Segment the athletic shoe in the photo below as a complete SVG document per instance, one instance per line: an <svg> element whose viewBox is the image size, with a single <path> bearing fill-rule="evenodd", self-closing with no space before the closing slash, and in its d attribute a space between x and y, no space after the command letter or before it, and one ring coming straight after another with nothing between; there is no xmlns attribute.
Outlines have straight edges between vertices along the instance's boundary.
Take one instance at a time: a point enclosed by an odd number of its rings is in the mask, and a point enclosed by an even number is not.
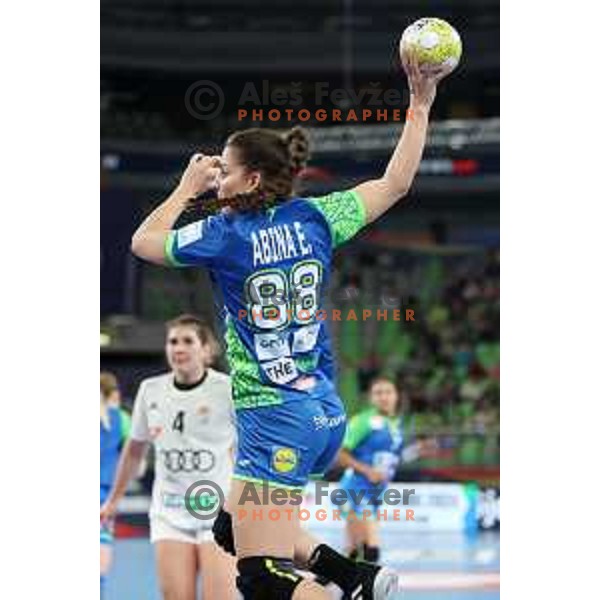
<svg viewBox="0 0 600 600"><path fill-rule="evenodd" d="M358 562L357 565L359 572L356 583L352 590L344 593L342 600L398 600L400 592L400 581L399 574L394 570L369 563L363 562Z"/></svg>

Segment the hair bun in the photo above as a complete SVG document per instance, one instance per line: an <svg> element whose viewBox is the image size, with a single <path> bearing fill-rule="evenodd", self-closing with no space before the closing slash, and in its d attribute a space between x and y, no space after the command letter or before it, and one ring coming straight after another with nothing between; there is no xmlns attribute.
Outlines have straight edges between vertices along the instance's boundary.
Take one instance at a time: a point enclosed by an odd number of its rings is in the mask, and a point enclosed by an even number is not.
<svg viewBox="0 0 600 600"><path fill-rule="evenodd" d="M293 173L295 174L305 167L310 156L310 142L308 134L302 127L296 126L289 131L283 138L284 142L288 148L290 159L290 165Z"/></svg>

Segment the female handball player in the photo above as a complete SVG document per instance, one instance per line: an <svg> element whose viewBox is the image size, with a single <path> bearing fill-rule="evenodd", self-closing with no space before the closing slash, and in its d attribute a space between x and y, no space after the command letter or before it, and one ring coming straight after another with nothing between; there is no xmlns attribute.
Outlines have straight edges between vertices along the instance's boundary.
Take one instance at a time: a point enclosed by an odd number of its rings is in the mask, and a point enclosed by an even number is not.
<svg viewBox="0 0 600 600"><path fill-rule="evenodd" d="M399 393L395 384L390 378L379 376L370 381L368 394L371 406L354 416L349 422L338 458L339 464L346 468L339 487L355 494L348 494L349 502L342 507L346 518L346 528L349 556L354 559L360 558L373 563L379 563L380 547L378 524L378 510L382 503L383 493L393 476L400 461L404 443L401 418L398 414ZM359 492L364 492L358 500Z"/></svg>
<svg viewBox="0 0 600 600"><path fill-rule="evenodd" d="M150 537L155 546L158 575L163 597L167 600L196 600L197 574L202 571L202 598L209 600L233 600L235 596L235 562L213 542L211 521L197 519L186 504L186 492L196 481L205 479L214 482L227 492L231 480L235 429L230 380L228 376L209 367L214 357L216 344L213 334L205 323L192 315L183 315L167 323L166 356L171 372L142 381L134 405L131 435L120 459L113 487L101 511L101 519L113 517L130 481L136 473L150 443L154 445L155 473L150 514Z"/></svg>
<svg viewBox="0 0 600 600"><path fill-rule="evenodd" d="M325 600L330 594L312 578L304 577L297 569L298 565L338 585L347 599L380 600L393 597L399 589L398 573L384 567L350 560L301 529L294 495L282 498L280 491L303 489L310 476L319 476L336 456L345 432L345 409L336 392L331 344L326 324L318 318L323 292L330 276L333 251L397 203L409 190L419 166L426 139L429 113L441 75L432 76L420 73L413 57L404 62L411 92L410 112L399 141L382 176L345 191L337 191L321 197L296 197L293 192L294 176L308 159L308 144L304 131L298 128L283 136L264 128L236 132L228 138L221 156L193 155L174 192L143 221L132 238L132 253L155 264L183 267L207 266L223 298L227 314L225 335L237 421L238 447L231 492L214 528L216 542L237 555L237 585L245 600ZM216 190L221 212L174 231L175 223L192 200L211 190ZM249 505L249 484L268 485L271 493L261 495L260 506Z"/></svg>

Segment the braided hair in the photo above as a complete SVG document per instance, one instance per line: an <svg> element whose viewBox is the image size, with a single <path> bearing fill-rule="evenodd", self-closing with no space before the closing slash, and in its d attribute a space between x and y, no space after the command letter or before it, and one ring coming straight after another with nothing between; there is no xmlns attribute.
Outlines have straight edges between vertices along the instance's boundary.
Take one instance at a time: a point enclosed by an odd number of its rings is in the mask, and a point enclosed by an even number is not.
<svg viewBox="0 0 600 600"><path fill-rule="evenodd" d="M292 196L295 178L306 165L310 155L308 134L302 127L295 127L283 135L272 130L255 128L239 131L231 135L227 141L227 146L235 148L240 161L248 169L259 172L261 176L259 186L250 192L239 193L229 198L221 198L217 200L208 200L200 205L199 209L205 216L216 212L217 208L229 207L238 212L264 210L287 200Z"/></svg>

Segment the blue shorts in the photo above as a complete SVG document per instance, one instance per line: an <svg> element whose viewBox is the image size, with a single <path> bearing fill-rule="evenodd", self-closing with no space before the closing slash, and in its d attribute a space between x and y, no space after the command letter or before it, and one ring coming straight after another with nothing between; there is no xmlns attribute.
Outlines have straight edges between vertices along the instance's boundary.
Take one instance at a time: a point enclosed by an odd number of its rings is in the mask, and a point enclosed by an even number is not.
<svg viewBox="0 0 600 600"><path fill-rule="evenodd" d="M365 510L369 510L374 519L378 509L383 503L383 493L388 485L380 486L372 485L366 488L362 477L360 478L353 474L345 474L340 481L339 488L345 490L347 499L340 507L342 515L346 517L352 512L362 518Z"/></svg>
<svg viewBox="0 0 600 600"><path fill-rule="evenodd" d="M237 410L238 452L233 478L253 482L267 482L282 488L295 489L304 488L310 478L320 478L334 459L341 445L346 427L346 416L343 404L336 394L325 398L289 402L277 405Z"/></svg>

